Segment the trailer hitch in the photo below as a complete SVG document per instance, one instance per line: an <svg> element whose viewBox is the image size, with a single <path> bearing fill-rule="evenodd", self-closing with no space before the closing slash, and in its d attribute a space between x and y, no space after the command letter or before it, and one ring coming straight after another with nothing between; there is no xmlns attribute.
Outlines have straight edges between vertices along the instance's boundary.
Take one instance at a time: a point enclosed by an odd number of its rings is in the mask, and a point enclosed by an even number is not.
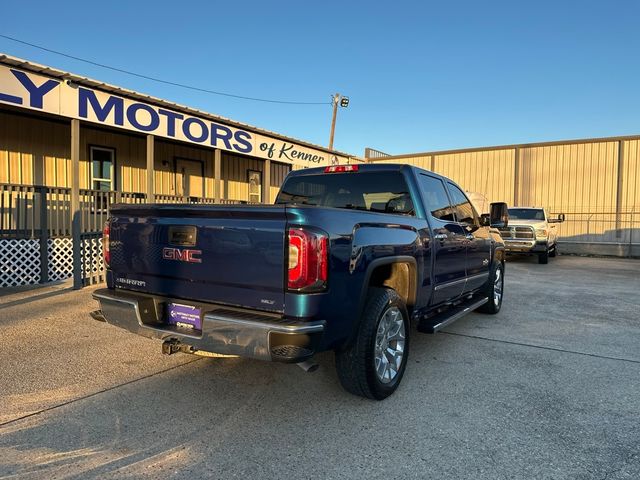
<svg viewBox="0 0 640 480"><path fill-rule="evenodd" d="M167 355L171 355L179 352L186 353L193 353L193 347L189 345L183 344L176 339L172 338L171 339L165 340L162 345L162 354Z"/></svg>

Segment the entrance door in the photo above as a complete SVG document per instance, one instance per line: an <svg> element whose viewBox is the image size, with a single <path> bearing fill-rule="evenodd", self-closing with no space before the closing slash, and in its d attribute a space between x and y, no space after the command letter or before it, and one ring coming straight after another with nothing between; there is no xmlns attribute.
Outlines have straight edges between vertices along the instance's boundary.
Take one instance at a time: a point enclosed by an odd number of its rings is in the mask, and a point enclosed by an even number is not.
<svg viewBox="0 0 640 480"><path fill-rule="evenodd" d="M200 161L181 158L176 158L174 163L175 167L176 191L176 195L188 197L204 197L204 164Z"/></svg>

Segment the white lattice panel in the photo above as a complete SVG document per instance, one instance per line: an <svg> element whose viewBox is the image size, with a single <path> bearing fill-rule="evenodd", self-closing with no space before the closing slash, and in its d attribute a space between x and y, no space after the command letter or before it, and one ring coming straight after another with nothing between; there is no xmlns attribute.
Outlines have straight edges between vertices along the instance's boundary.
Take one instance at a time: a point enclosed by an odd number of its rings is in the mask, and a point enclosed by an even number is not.
<svg viewBox="0 0 640 480"><path fill-rule="evenodd" d="M71 238L57 238L48 240L48 271L49 281L64 280L70 278L73 274L73 242Z"/></svg>
<svg viewBox="0 0 640 480"><path fill-rule="evenodd" d="M25 239L4 239L0 241L0 287L8 287L25 285L38 283L40 279L40 249L39 240Z"/></svg>
<svg viewBox="0 0 640 480"><path fill-rule="evenodd" d="M102 247L102 238L83 239L83 268L84 278L88 278L92 276L101 275L104 271L104 267Z"/></svg>

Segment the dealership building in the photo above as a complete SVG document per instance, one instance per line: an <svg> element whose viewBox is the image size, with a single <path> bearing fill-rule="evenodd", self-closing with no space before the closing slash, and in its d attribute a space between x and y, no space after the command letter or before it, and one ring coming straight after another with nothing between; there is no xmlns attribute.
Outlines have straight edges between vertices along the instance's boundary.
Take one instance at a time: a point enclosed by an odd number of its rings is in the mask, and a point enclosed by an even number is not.
<svg viewBox="0 0 640 480"><path fill-rule="evenodd" d="M450 177L469 192L476 192L491 201L506 201L509 205L544 207L553 214L565 213L566 221L559 226L560 252L640 257L640 136L611 137L390 155L368 148L363 159L177 104L31 62L0 54L0 288L74 278L75 287L102 281L101 231L111 203L272 203L285 176L293 169L368 161L412 164Z"/></svg>
<svg viewBox="0 0 640 480"><path fill-rule="evenodd" d="M78 281L99 281L102 268L94 253L99 251L100 231L109 203L116 202L271 203L287 173L293 169L359 162L350 155L164 100L6 55L0 55L0 287L67 278L78 265L84 272Z"/></svg>

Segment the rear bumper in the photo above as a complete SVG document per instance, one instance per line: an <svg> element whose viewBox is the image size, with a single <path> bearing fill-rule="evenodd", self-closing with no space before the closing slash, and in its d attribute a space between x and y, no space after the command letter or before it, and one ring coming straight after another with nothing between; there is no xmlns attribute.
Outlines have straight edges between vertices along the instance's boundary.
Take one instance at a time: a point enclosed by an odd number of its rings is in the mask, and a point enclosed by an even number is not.
<svg viewBox="0 0 640 480"><path fill-rule="evenodd" d="M195 350L290 363L297 363L311 358L320 344L325 327L325 321L304 322L292 321L276 316L211 304L196 304L202 311L202 330L188 330L163 323L165 305L174 300L169 298L112 289L98 289L93 294L93 298L100 303L100 312L93 312L92 317L148 338L164 340L174 340ZM182 303L186 300L175 300Z"/></svg>

